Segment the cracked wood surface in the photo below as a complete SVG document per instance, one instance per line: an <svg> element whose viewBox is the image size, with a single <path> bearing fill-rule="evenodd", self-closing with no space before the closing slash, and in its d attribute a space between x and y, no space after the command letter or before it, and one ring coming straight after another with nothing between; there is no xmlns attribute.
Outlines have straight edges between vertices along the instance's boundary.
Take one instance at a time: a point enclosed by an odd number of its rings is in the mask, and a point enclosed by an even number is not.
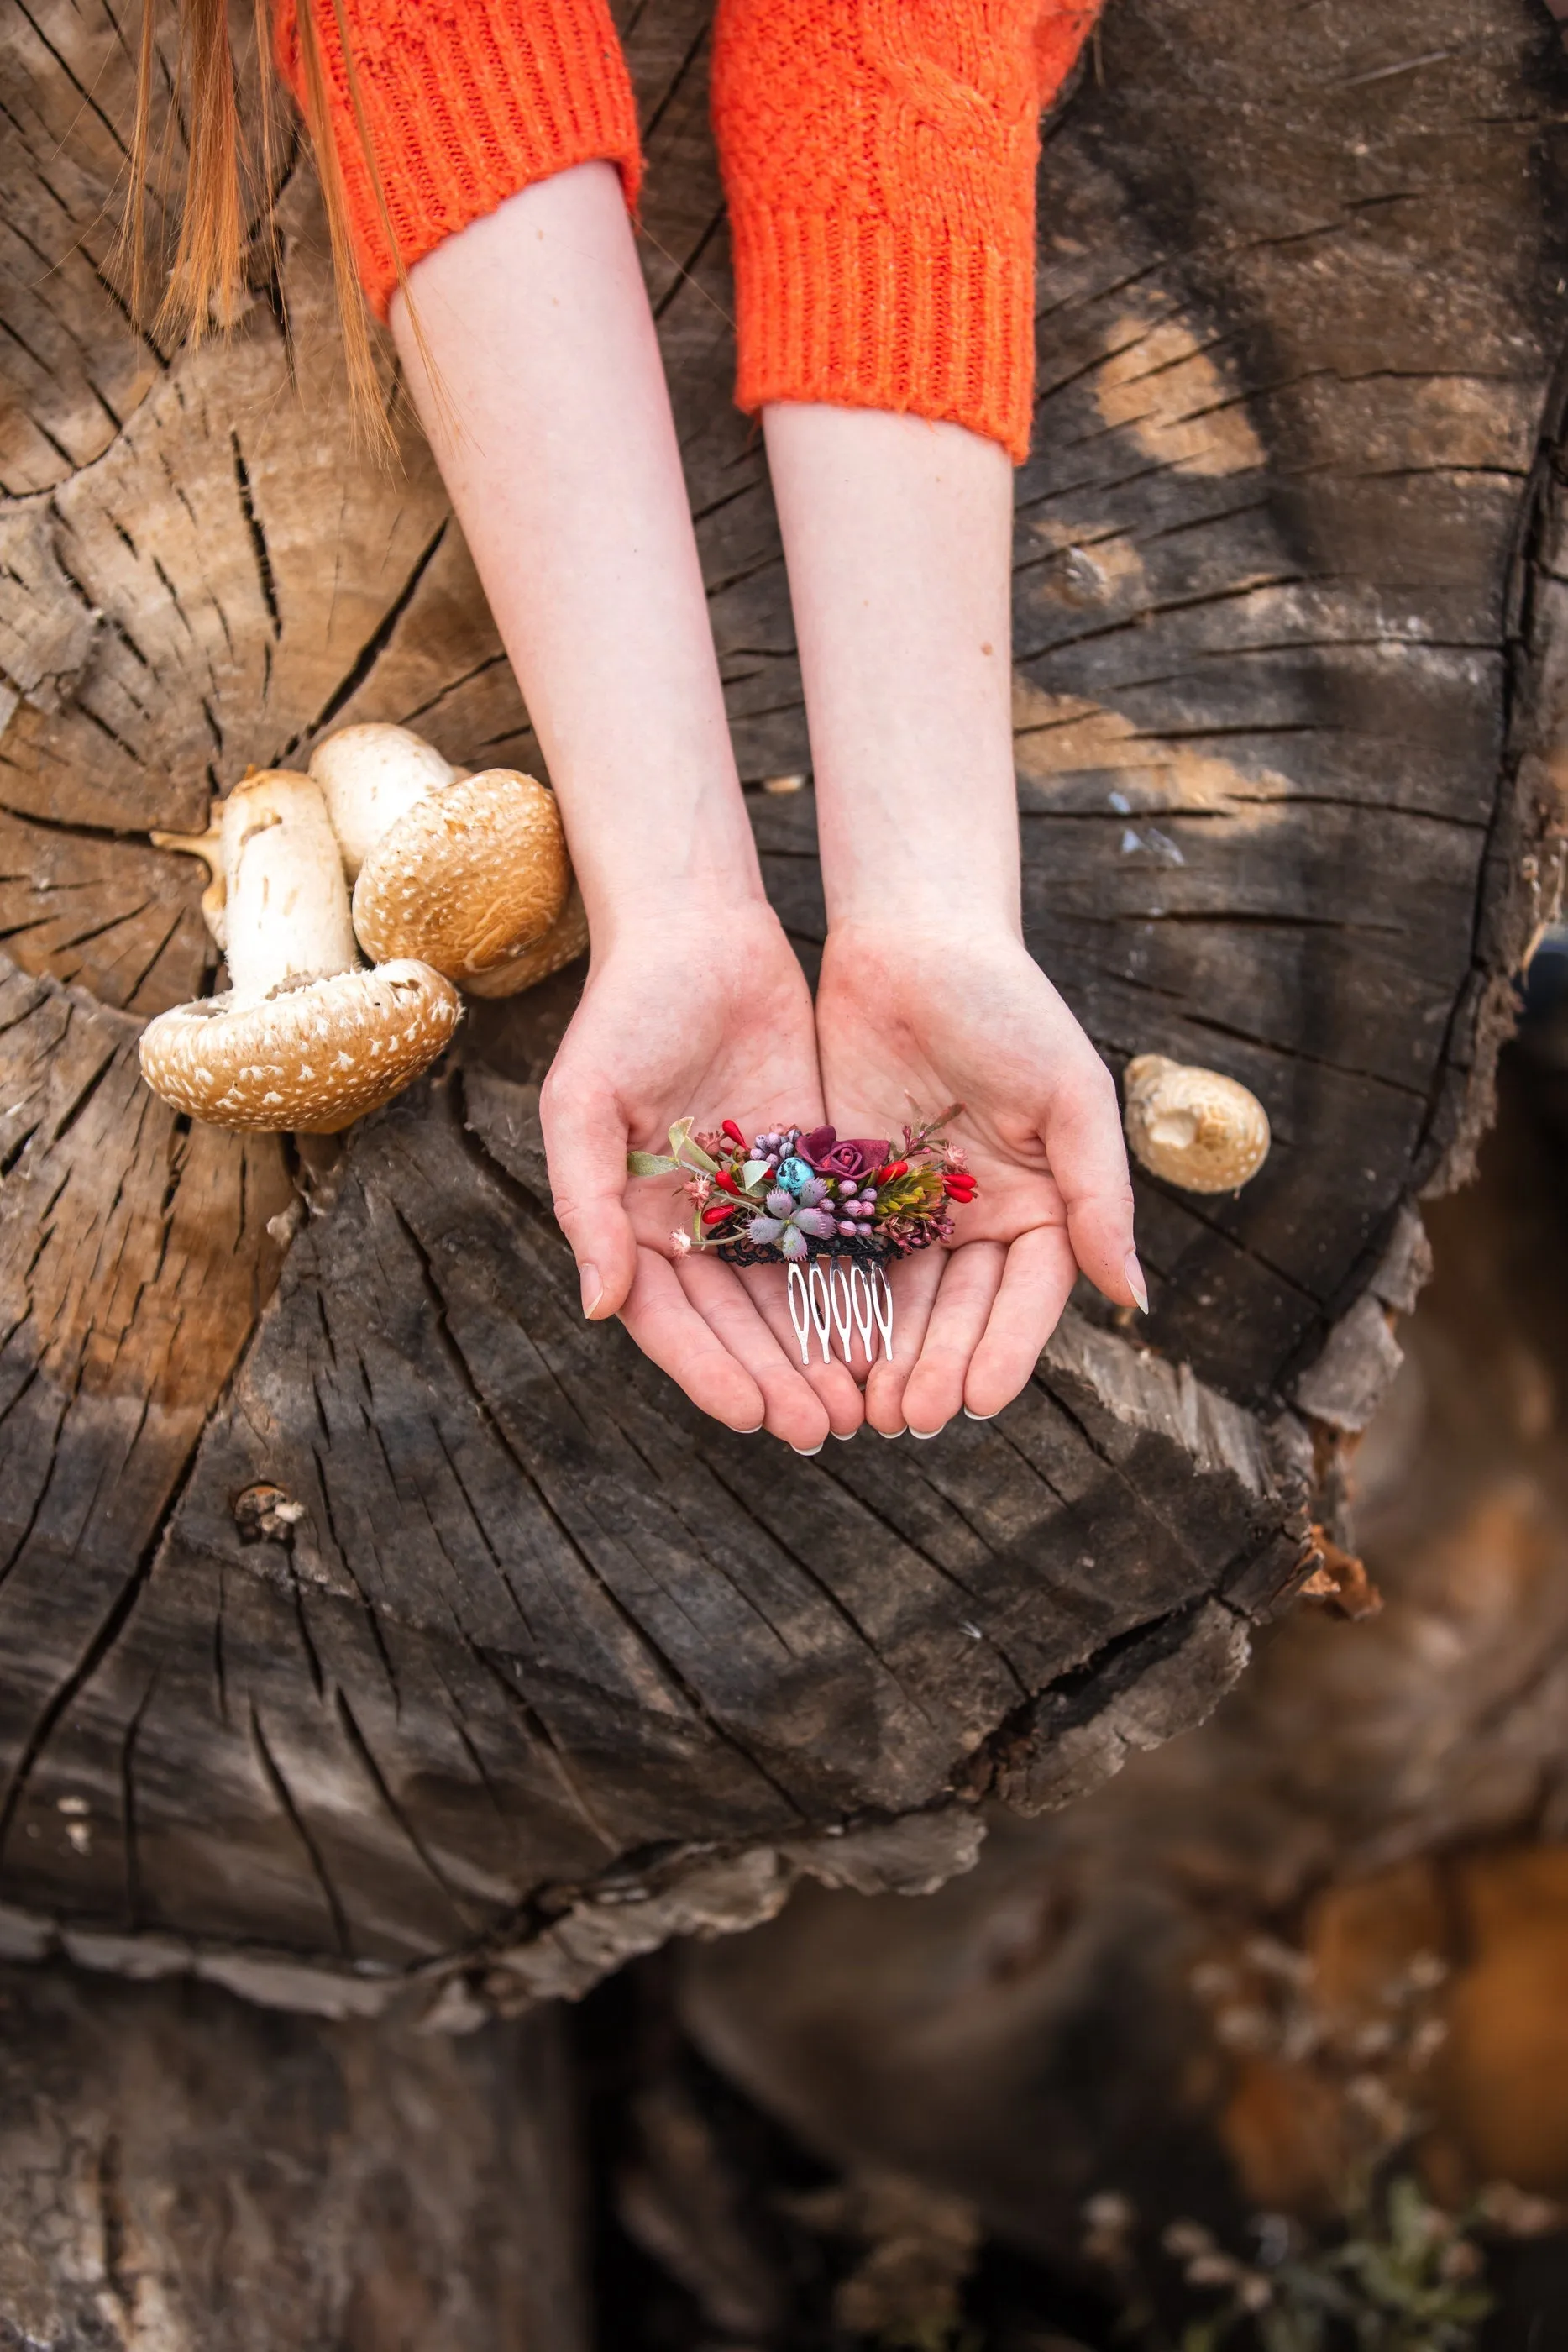
<svg viewBox="0 0 1568 2352"><path fill-rule="evenodd" d="M1564 243L1555 195L1563 69L1530 0L1288 7L1117 0L1042 163L1036 452L1019 479L1015 709L1030 941L1113 1063L1150 1049L1224 1067L1263 1097L1277 1139L1267 1169L1235 1202L1201 1202L1140 1181L1140 1235L1156 1295L1151 1355L1084 1309L1010 1412L919 1451L860 1440L809 1465L701 1423L615 1331L586 1330L547 1201L532 1094L572 1003L574 978L472 1013L449 1068L358 1131L300 1217L289 1148L185 1129L133 1082L140 1022L211 983L196 868L146 838L199 824L207 794L359 718L414 723L453 757L538 766L538 750L426 452L406 429L398 470L351 446L312 178L283 155L278 240L234 340L172 353L131 334L106 267L131 76L120 1L32 0L7 21L0 429L0 932L11 969L0 999L0 1895L10 1948L186 1971L345 2011L417 1981L451 2022L582 1983L667 1933L768 1916L796 1875L922 1885L971 1853L977 1795L1055 1802L1205 1711L1296 1570L1309 1444L1281 1405L1326 1343L1358 1360L1354 1313L1381 1313L1416 1189L1459 1166L1481 1123L1511 976L1545 891L1529 636L1552 567L1541 452L1554 446ZM622 14L651 156L643 237L744 777L809 765L786 585L758 434L731 406L727 240L706 115L706 5L647 0ZM751 796L770 888L809 965L822 932L810 796ZM272 1538L234 1505L260 1485L301 1507Z"/></svg>
<svg viewBox="0 0 1568 2352"><path fill-rule="evenodd" d="M1511 1055L1478 1185L1433 1209L1437 1275L1403 1333L1406 1362L1355 1459L1359 1531L1385 1609L1353 1627L1308 1608L1270 1630L1247 1678L1199 1733L1134 1760L1119 1779L1046 1820L996 1817L977 1868L923 1906L847 1901L810 1887L763 1932L687 1951L681 1966L685 2021L706 2054L821 2155L922 2177L932 2189L970 2198L1001 2237L1069 2257L1082 2247L1083 2200L1108 2180L1133 2198L1150 2228L1241 2193L1258 2210L1322 2210L1348 2144L1342 2114L1364 2082L1359 2064L1338 2076L1301 2026L1288 2042L1258 2035L1267 1956L1302 1950L1315 1965L1310 1996L1320 2032L1387 2013L1391 1983L1418 1949L1449 1969L1435 2013L1449 2040L1420 2083L1425 2161L1455 2203L1498 2177L1560 2194L1568 2163L1560 2042L1563 1854L1568 1832L1568 1232L1562 1169L1568 1139L1568 1021L1560 1003Z"/></svg>

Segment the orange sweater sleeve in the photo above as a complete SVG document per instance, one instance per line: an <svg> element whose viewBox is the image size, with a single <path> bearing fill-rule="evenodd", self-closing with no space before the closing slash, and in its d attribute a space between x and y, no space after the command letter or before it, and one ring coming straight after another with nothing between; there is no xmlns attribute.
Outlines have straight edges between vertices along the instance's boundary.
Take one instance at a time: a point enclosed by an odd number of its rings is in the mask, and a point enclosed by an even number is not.
<svg viewBox="0 0 1568 2352"><path fill-rule="evenodd" d="M732 226L739 344L738 404L747 410L787 400L888 409L954 421L1002 443L1019 462L1028 454L1033 369L1034 186L1040 111L1061 86L1097 12L1098 0L719 0L712 101Z"/></svg>
<svg viewBox="0 0 1568 2352"><path fill-rule="evenodd" d="M371 306L383 318L397 281L389 223L405 268L521 188L580 163L607 159L619 165L629 201L634 205L642 170L634 98L606 0L312 0L335 147L339 155L360 273ZM277 0L276 36L279 69L298 100L302 96L303 74L295 0ZM360 135L339 26L340 8L376 168L372 174Z"/></svg>
<svg viewBox="0 0 1568 2352"><path fill-rule="evenodd" d="M740 405L818 401L950 418L1025 456L1030 421L1035 170L1040 111L1068 73L1100 0L719 0L714 50L714 113L731 216L737 284ZM356 252L370 301L383 316L396 280L392 238L406 268L520 188L584 160L614 160L633 204L642 173L634 100L606 0L311 0ZM296 0L278 0L278 62L298 97L302 84ZM339 26L348 38L382 195L361 142Z"/></svg>

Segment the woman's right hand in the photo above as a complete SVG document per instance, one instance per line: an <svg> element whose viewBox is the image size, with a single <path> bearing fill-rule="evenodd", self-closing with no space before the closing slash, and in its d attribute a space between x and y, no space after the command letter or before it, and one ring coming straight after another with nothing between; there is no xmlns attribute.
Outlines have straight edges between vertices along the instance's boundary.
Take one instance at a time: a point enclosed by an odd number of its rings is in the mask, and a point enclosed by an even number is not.
<svg viewBox="0 0 1568 2352"><path fill-rule="evenodd" d="M803 972L772 910L759 893L730 905L695 903L642 917L620 911L594 957L584 995L541 1091L541 1115L557 1216L579 1262L584 1313L594 1320L618 1314L634 1340L704 1410L739 1432L763 1427L800 1453L816 1452L830 1433L848 1438L864 1418L860 1387L841 1363L802 1367L789 1315L783 1267L740 1270L705 1255L678 1255L672 1234L690 1228L691 1208L674 1177L632 1178L626 1169L628 1149L666 1152L670 1126L689 1115L700 1129L734 1118L748 1137L787 1123L810 1127L823 1118L811 1002Z"/></svg>
<svg viewBox="0 0 1568 2352"><path fill-rule="evenodd" d="M1089 1039L999 909L989 923L968 917L939 930L889 913L880 925L846 923L829 934L816 1009L830 1118L845 1132L896 1135L900 1124L956 1102L961 1114L947 1129L978 1183L977 1198L959 1213L954 1243L915 1255L894 1273L896 1337L893 1352L870 1370L866 1416L883 1435L932 1436L960 1411L988 1420L1023 1390L1082 1271L1117 1306L1148 1306L1134 1242L1134 1206L1114 1081Z"/></svg>

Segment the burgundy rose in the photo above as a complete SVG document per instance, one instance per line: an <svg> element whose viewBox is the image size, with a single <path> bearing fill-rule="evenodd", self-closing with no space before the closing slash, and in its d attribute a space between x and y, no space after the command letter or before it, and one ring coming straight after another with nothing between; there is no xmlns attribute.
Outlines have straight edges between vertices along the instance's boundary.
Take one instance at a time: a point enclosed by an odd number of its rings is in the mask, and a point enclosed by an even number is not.
<svg viewBox="0 0 1568 2352"><path fill-rule="evenodd" d="M797 1145L798 1155L821 1175L856 1183L873 1174L888 1160L890 1146L885 1139L838 1139L835 1128L825 1125L801 1135Z"/></svg>

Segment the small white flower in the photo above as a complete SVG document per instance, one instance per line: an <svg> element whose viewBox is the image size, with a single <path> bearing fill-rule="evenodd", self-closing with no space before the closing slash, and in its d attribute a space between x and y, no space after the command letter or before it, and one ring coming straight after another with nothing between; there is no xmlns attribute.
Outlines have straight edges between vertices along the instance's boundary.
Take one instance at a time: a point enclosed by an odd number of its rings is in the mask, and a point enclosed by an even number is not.
<svg viewBox="0 0 1568 2352"><path fill-rule="evenodd" d="M683 1230L674 1230L671 1234L671 1243L674 1255L679 1258L690 1254L693 1244L689 1234Z"/></svg>

